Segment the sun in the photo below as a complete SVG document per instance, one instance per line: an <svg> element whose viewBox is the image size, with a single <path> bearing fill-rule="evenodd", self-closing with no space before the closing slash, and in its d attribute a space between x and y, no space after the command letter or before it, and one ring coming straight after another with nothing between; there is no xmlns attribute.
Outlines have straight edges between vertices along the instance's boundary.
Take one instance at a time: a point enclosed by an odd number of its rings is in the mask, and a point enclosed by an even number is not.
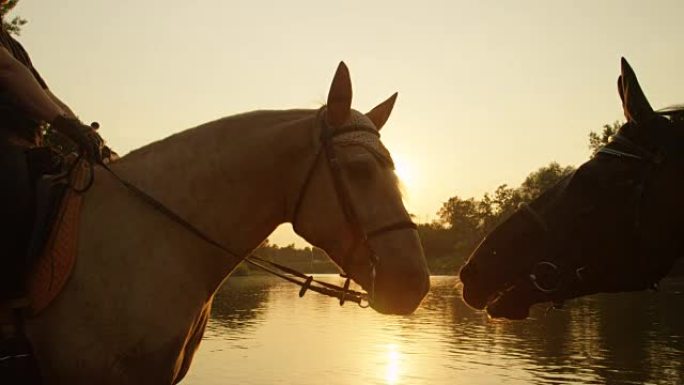
<svg viewBox="0 0 684 385"><path fill-rule="evenodd" d="M404 159L399 157L393 157L395 169L395 173L401 182L409 191L414 187L415 187L417 175L415 168L411 164Z"/></svg>

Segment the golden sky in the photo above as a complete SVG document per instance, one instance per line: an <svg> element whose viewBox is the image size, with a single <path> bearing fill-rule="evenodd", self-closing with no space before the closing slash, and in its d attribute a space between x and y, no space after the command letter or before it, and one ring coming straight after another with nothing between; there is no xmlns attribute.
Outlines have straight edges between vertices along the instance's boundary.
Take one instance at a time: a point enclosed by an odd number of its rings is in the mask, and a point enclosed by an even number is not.
<svg viewBox="0 0 684 385"><path fill-rule="evenodd" d="M406 205L422 222L433 219L442 202L454 195L478 196L505 182L517 186L528 173L554 159L562 164L579 164L588 157L587 132L622 117L616 87L620 56L628 58L655 108L684 102L684 44L683 1L582 0L564 1L370 1L350 0L339 2L315 0L267 1L186 0L110 1L78 0L43 1L21 0L14 13L29 20L20 38L53 91L63 99L86 121L97 120L112 147L123 153L173 133L216 118L256 109L316 108L325 101L329 84L338 62L343 59L350 68L355 94L353 107L364 112L398 90L398 103L383 133L383 140L399 164L408 170ZM281 230L270 239L282 244L293 242L293 235Z"/></svg>

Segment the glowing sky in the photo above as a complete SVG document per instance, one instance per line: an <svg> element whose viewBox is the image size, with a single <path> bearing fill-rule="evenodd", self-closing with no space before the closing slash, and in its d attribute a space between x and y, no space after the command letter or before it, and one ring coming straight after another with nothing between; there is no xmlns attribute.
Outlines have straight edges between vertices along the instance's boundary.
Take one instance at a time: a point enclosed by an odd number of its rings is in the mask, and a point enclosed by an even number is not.
<svg viewBox="0 0 684 385"><path fill-rule="evenodd" d="M365 112L395 91L400 91L396 108L383 133L383 142L412 175L407 183L407 207L421 221L430 220L448 197L479 195L505 182L517 186L528 173L554 159L562 164L579 164L588 157L587 132L622 117L616 87L620 55L629 59L654 107L684 102L684 25L682 0L653 1L438 1L404 2L383 0L334 2L317 0L269 1L184 0L112 1L77 0L44 1L21 0L14 13L29 20L20 38L53 91L68 103L85 121L98 120L112 147L123 153L173 133L219 117L256 109L316 108L325 101L330 80L340 59L350 67L355 94L353 107ZM279 243L291 243L292 235L282 231L270 238Z"/></svg>

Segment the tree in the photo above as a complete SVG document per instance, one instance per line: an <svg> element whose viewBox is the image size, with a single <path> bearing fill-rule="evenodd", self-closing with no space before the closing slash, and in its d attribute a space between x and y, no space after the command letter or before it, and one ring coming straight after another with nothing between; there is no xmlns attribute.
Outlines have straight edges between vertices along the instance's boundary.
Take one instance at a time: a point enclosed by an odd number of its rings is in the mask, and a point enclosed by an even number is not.
<svg viewBox="0 0 684 385"><path fill-rule="evenodd" d="M0 17L2 18L2 22L6 30L11 34L19 35L22 28L28 21L18 16L16 16L8 21L5 18L6 14L12 10L17 4L19 0L9 0L0 6Z"/></svg>
<svg viewBox="0 0 684 385"><path fill-rule="evenodd" d="M598 150L609 143L611 139L618 131L623 124L621 121L616 121L611 124L605 124L601 132L597 132L591 131L589 134L589 149L591 150L592 156L596 154Z"/></svg>
<svg viewBox="0 0 684 385"><path fill-rule="evenodd" d="M441 223L447 228L455 231L459 233L461 238L470 239L477 236L481 226L482 218L481 212L482 208L480 201L476 201L473 197L465 200L455 196L444 203L438 213Z"/></svg>
<svg viewBox="0 0 684 385"><path fill-rule="evenodd" d="M549 165L542 167L535 171L529 174L518 190L518 192L521 196L521 200L525 202L529 202L537 198L545 191L552 187L561 180L575 171L575 167L569 166L562 167L556 162L551 162Z"/></svg>
<svg viewBox="0 0 684 385"><path fill-rule="evenodd" d="M417 228L430 271L434 274L453 274L457 272L458 268L463 262L463 254L456 251L456 241L457 237L452 230L448 229L438 222L431 222L433 223L419 224Z"/></svg>
<svg viewBox="0 0 684 385"><path fill-rule="evenodd" d="M506 183L496 188L493 199L492 197L492 203L496 208L494 217L486 225L486 231L489 232L505 220L516 211L518 207L523 201L523 197L518 189L509 187Z"/></svg>
<svg viewBox="0 0 684 385"><path fill-rule="evenodd" d="M444 203L438 213L439 221L428 225L420 225L419 231L425 252L429 262L430 268L433 273L453 273L463 261L477 246L484 236L504 221L519 208L520 203L530 202L564 178L574 172L574 166L561 166L555 161L530 173L520 187L516 188L510 187L506 184L500 185L493 194L485 193L481 199L471 198L465 199L455 196Z"/></svg>

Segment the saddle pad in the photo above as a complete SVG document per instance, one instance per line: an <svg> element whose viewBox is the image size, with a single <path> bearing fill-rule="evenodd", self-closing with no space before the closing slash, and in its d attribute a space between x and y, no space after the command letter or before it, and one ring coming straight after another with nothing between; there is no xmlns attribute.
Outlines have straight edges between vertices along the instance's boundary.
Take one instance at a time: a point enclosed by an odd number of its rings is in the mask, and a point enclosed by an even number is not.
<svg viewBox="0 0 684 385"><path fill-rule="evenodd" d="M61 291L69 278L75 264L78 244L79 224L83 194L69 187L63 198L43 252L35 263L35 267L30 275L28 283L28 297L31 303L30 308L31 313L35 315L47 307ZM84 181L92 177L87 162L80 162L75 168L72 174L72 181L71 185L79 187L84 185Z"/></svg>

